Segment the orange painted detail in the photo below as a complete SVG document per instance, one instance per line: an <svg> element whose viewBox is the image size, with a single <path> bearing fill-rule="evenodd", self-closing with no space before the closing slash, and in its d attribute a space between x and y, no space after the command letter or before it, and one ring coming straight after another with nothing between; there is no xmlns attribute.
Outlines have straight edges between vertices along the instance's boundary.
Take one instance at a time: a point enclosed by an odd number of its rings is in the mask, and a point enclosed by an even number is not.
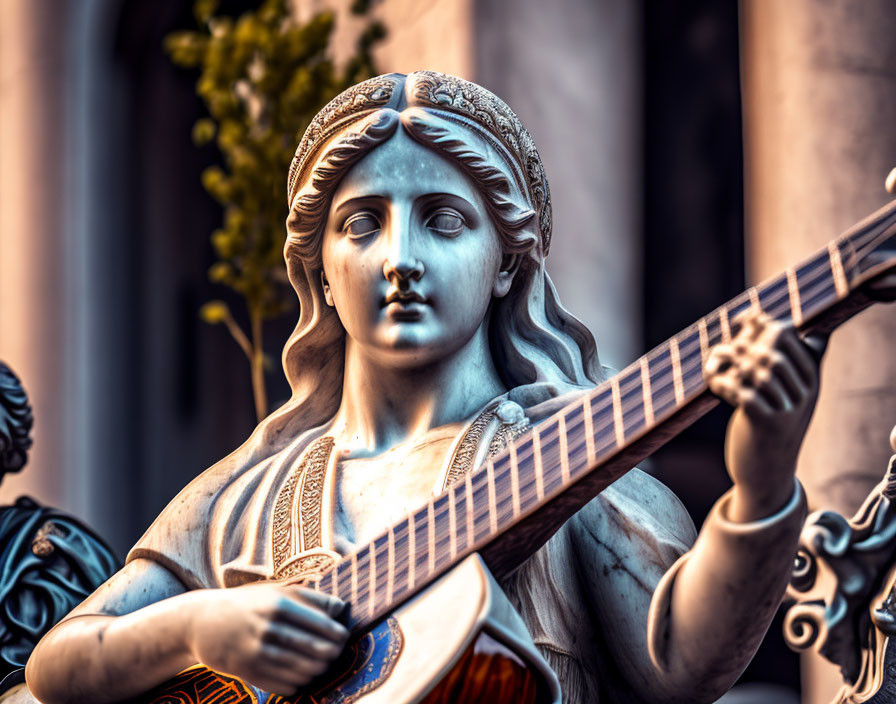
<svg viewBox="0 0 896 704"><path fill-rule="evenodd" d="M536 704L540 701L538 679L534 671L509 649L486 634L482 633L441 682L422 700L421 704Z"/></svg>

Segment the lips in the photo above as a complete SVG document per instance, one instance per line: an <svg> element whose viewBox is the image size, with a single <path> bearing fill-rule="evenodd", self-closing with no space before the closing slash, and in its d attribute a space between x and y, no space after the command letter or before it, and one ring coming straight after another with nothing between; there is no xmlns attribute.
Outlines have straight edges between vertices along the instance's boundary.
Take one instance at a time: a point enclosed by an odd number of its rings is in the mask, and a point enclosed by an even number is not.
<svg viewBox="0 0 896 704"><path fill-rule="evenodd" d="M398 303L403 305L407 305L413 303L427 304L427 300L424 296L412 290L403 291L391 286L384 300L383 305L387 306L393 303Z"/></svg>

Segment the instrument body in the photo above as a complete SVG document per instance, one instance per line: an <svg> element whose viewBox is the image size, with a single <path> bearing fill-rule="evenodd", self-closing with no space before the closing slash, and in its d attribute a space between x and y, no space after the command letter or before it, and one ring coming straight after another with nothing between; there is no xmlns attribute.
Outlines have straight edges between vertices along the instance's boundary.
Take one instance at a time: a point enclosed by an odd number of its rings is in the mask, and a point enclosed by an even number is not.
<svg viewBox="0 0 896 704"><path fill-rule="evenodd" d="M350 646L349 657L341 660L327 676L294 697L283 697L263 692L241 682L197 665L144 697L132 700L128 704L344 704L362 699L365 704L445 704L462 701L468 704L560 704L559 683L528 638L525 627L479 556L474 554L397 610Z"/></svg>

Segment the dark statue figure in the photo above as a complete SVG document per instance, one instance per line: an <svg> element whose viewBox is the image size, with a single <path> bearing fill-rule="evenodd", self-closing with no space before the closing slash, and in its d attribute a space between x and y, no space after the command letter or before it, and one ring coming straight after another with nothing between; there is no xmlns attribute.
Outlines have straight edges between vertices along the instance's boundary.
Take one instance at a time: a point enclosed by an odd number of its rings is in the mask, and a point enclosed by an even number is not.
<svg viewBox="0 0 896 704"><path fill-rule="evenodd" d="M0 681L0 694L21 681L16 672L23 667L34 646L47 631L120 567L120 563L106 543L80 521L54 508L41 506L23 495L13 505L0 507ZM6 365L0 362L0 476L21 470L27 462L27 455L32 443L30 436L33 420L32 410L20 381Z"/></svg>
<svg viewBox="0 0 896 704"><path fill-rule="evenodd" d="M818 511L808 518L803 529L788 596L795 602L788 610L784 626L786 642L795 650L812 649L839 667L845 683L833 704L884 704L896 700L896 651L889 640L896 635L896 478L896 458L895 454L890 460L886 474L851 519L832 511ZM896 431L891 432L891 444L896 451Z"/></svg>

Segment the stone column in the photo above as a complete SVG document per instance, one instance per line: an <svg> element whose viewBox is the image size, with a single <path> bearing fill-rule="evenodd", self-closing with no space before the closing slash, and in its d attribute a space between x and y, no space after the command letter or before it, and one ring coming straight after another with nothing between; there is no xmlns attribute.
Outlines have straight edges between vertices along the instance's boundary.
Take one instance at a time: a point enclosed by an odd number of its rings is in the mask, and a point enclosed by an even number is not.
<svg viewBox="0 0 896 704"><path fill-rule="evenodd" d="M44 502L65 506L65 409L72 382L72 349L59 313L67 309L66 246L60 235L66 228L66 209L63 194L66 180L65 99L67 92L67 61L66 24L72 12L69 3L38 0L31 2L4 2L0 8L0 356L22 380L35 411L34 447L24 472L4 479L0 501L5 504L26 493Z"/></svg>
<svg viewBox="0 0 896 704"><path fill-rule="evenodd" d="M748 274L754 284L819 248L856 221L888 201L883 182L896 160L896 5L886 0L743 0L742 31ZM823 368L821 397L801 455L798 475L806 486L811 509L830 508L849 516L883 475L890 452L887 437L896 420L896 310L879 305L844 325L833 335ZM840 681L838 673L818 658L804 659L804 702L830 702Z"/></svg>
<svg viewBox="0 0 896 704"><path fill-rule="evenodd" d="M477 0L475 7L476 48L475 79L508 102L532 134L544 162L553 196L554 231L547 267L565 306L595 333L602 362L620 369L641 354L642 334L641 196L642 192L642 28L640 4L626 0L512 0Z"/></svg>

